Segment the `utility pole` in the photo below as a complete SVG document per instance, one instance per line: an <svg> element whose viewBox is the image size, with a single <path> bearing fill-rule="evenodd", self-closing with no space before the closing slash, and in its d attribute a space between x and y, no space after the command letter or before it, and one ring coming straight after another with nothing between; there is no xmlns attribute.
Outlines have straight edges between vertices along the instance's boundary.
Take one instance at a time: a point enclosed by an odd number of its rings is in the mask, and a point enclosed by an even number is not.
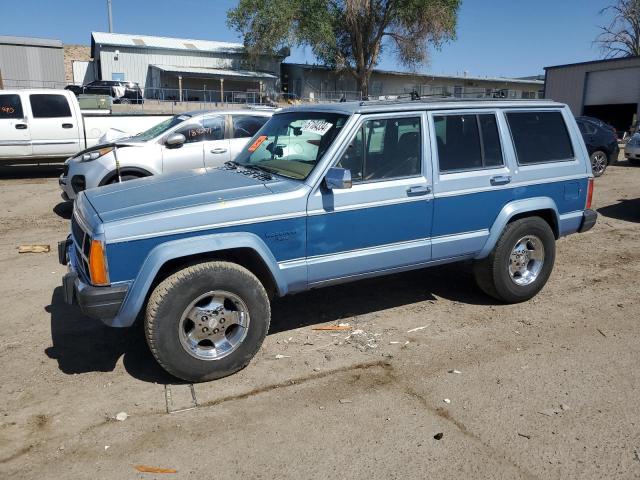
<svg viewBox="0 0 640 480"><path fill-rule="evenodd" d="M107 0L108 16L108 23L109 33L113 33L113 28L112 9L112 0Z"/></svg>

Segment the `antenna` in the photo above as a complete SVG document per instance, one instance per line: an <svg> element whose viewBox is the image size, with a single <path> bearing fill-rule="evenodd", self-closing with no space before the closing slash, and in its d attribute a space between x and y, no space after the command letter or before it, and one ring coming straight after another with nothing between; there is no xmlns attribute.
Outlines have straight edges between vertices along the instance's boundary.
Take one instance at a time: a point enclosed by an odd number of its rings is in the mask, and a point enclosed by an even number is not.
<svg viewBox="0 0 640 480"><path fill-rule="evenodd" d="M108 25L109 33L113 33L113 28L112 9L112 0L107 0L108 18Z"/></svg>

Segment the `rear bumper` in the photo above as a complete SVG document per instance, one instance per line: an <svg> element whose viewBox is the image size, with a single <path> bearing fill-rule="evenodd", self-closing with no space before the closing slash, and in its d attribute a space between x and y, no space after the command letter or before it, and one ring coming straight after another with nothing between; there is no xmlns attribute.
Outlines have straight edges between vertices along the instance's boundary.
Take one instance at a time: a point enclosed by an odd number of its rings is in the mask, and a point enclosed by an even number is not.
<svg viewBox="0 0 640 480"><path fill-rule="evenodd" d="M86 316L103 321L107 326L115 318L121 307L128 290L128 285L122 285L103 287L95 287L83 281L75 263L75 255L73 242L69 239L58 243L58 253L60 263L68 266L69 272L63 276L62 283L65 302L69 304L77 304Z"/></svg>
<svg viewBox="0 0 640 480"><path fill-rule="evenodd" d="M598 215L596 211L590 209L586 209L583 213L582 221L580 227L578 231L579 233L583 233L590 230L596 224Z"/></svg>

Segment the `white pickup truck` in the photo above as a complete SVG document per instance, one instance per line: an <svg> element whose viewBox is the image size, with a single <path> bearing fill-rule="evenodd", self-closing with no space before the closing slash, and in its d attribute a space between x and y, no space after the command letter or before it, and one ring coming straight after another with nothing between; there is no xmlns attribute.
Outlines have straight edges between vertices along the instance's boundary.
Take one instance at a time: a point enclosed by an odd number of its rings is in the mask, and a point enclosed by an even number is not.
<svg viewBox="0 0 640 480"><path fill-rule="evenodd" d="M171 117L171 115L121 114L109 114L89 113L81 111L75 95L67 90L36 89L34 90L0 90L0 164L19 163L52 162L61 161L84 149L95 145L101 136L113 129L132 135L144 131L158 123Z"/></svg>

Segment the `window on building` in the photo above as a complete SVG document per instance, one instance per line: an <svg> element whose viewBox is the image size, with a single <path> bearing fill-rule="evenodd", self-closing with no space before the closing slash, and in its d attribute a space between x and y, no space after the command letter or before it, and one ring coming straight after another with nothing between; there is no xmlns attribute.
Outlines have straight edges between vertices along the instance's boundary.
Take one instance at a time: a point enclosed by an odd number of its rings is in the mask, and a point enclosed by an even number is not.
<svg viewBox="0 0 640 480"><path fill-rule="evenodd" d="M454 97L459 98L461 98L463 95L463 87L461 86L454 86Z"/></svg>
<svg viewBox="0 0 640 480"><path fill-rule="evenodd" d="M52 94L33 94L29 96L33 118L62 118L71 117L71 111L67 99L64 95Z"/></svg>
<svg viewBox="0 0 640 480"><path fill-rule="evenodd" d="M570 138L561 112L510 112L506 114L517 155L518 163L522 165L572 160L574 156Z"/></svg>
<svg viewBox="0 0 640 480"><path fill-rule="evenodd" d="M373 120L366 121L358 131L337 165L350 170L354 182L370 181L416 176L421 173L422 144L421 137L421 121L420 117Z"/></svg>
<svg viewBox="0 0 640 480"><path fill-rule="evenodd" d="M20 96L15 94L2 94L0 97L0 119L19 119L24 118L22 106Z"/></svg>
<svg viewBox="0 0 640 480"><path fill-rule="evenodd" d="M441 173L497 167L503 165L503 157L496 117L492 114L456 115L434 116L434 121L438 150L439 169Z"/></svg>
<svg viewBox="0 0 640 480"><path fill-rule="evenodd" d="M236 138L253 137L269 118L269 117L245 115L232 115L233 129L233 137Z"/></svg>

